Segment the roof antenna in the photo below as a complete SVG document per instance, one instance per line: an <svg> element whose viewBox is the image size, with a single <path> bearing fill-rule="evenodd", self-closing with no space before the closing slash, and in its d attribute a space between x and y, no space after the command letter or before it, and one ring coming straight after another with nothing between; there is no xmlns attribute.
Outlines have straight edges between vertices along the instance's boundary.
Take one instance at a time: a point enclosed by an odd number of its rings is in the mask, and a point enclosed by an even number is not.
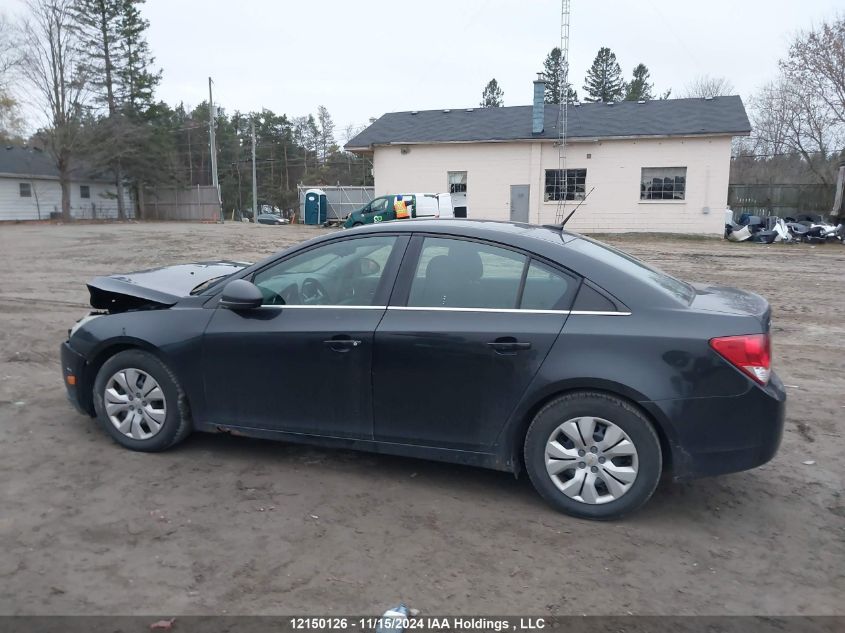
<svg viewBox="0 0 845 633"><path fill-rule="evenodd" d="M586 200L596 187L592 187L586 194L582 200L578 204L566 217L560 224L561 229L563 229L568 221Z"/></svg>

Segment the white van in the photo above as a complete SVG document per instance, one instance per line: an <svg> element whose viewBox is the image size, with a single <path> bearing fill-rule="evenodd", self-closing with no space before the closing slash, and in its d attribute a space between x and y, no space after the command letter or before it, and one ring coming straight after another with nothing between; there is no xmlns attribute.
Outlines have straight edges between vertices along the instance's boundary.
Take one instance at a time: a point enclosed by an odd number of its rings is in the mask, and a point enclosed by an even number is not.
<svg viewBox="0 0 845 633"><path fill-rule="evenodd" d="M360 209L351 213L346 219L343 227L347 228L372 223L376 223L397 220L394 208L395 201L400 195L405 204L410 218L455 218L455 212L453 207L451 194L421 193L402 193L382 196L376 198Z"/></svg>

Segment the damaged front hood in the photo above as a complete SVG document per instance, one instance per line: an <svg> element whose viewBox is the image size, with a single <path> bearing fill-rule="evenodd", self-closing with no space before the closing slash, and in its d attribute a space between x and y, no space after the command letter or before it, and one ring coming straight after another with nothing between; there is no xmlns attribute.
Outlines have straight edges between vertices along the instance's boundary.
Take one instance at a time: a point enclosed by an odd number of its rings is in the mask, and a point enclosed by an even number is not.
<svg viewBox="0 0 845 633"><path fill-rule="evenodd" d="M210 281L228 276L250 265L244 262L224 261L216 261L177 265L129 273L94 278L87 285L90 295L91 306L98 309L107 309L114 312L147 307L165 307L173 305L180 299L191 294L192 290Z"/></svg>

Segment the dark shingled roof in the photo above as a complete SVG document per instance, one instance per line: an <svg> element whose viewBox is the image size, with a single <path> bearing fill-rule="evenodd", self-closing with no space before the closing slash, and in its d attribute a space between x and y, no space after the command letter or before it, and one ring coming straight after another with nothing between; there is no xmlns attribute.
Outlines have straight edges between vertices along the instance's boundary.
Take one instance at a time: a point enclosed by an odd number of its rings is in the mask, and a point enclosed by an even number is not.
<svg viewBox="0 0 845 633"><path fill-rule="evenodd" d="M0 145L0 175L14 175L58 179L59 173L52 158L47 152L27 147L8 145ZM108 174L93 172L81 166L71 169L71 175L74 180L82 180L94 182L108 182L112 180Z"/></svg>
<svg viewBox="0 0 845 633"><path fill-rule="evenodd" d="M725 135L746 135L750 133L750 124L740 96L724 96L711 99L674 99L649 101L645 103L626 101L615 103L587 103L567 108L567 137L571 139L656 136ZM558 138L558 106L546 104L544 132L534 135L531 130L532 106L461 109L390 113L384 115L346 144L345 149L365 149L376 145L414 143L509 141L539 139L554 140Z"/></svg>

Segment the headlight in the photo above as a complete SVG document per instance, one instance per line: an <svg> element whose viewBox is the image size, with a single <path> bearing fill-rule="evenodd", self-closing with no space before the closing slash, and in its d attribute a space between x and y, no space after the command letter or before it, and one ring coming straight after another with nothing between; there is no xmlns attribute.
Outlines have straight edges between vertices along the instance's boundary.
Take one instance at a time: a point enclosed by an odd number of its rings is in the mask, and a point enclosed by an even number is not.
<svg viewBox="0 0 845 633"><path fill-rule="evenodd" d="M72 337L75 332L86 323L100 316L105 315L102 313L94 313L92 312L78 320L73 327L69 329L68 334L68 338Z"/></svg>

